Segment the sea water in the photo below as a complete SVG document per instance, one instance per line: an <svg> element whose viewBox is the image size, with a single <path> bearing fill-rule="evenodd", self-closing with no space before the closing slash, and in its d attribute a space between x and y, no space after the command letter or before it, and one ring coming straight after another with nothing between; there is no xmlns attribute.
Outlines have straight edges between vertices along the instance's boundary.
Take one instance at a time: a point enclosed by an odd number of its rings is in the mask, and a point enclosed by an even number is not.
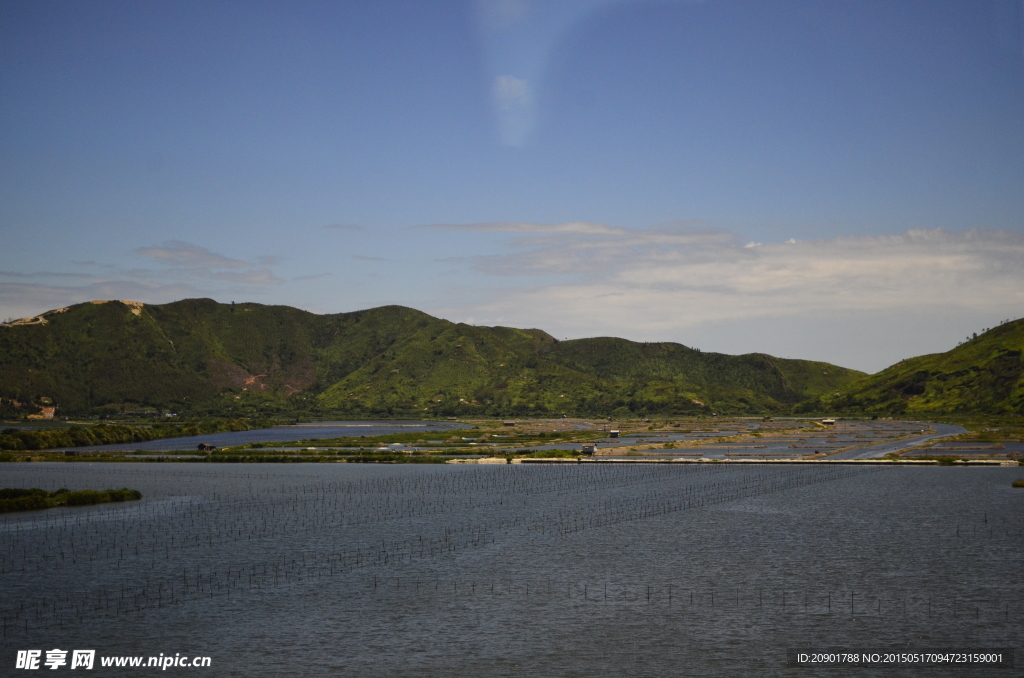
<svg viewBox="0 0 1024 678"><path fill-rule="evenodd" d="M1024 553L1024 491L1010 487L1021 468L857 467L798 465L472 465L13 463L0 465L0 487L135 488L145 495L140 502L0 515L0 615L4 619L0 675L21 675L15 664L18 650L95 649L98 656L208 656L211 668L94 669L95 675L198 674L224 676L724 676L893 675L893 668L803 668L786 662L791 648L903 649L1024 648L1024 596L1020 576ZM940 667L894 669L909 675L1015 675L1023 656L1014 669Z"/></svg>

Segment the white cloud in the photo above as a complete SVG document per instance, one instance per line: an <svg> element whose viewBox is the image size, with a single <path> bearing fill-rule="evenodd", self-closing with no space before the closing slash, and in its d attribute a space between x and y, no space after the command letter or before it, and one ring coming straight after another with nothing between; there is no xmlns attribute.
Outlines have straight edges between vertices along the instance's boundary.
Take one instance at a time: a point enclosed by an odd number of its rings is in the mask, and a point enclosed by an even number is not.
<svg viewBox="0 0 1024 678"><path fill-rule="evenodd" d="M482 223L460 224L433 224L426 227L428 228L463 231L494 232L525 233L571 233L589 235L624 235L629 233L628 229L617 228L601 224L585 222L569 222L545 224L521 222L484 222Z"/></svg>
<svg viewBox="0 0 1024 678"><path fill-rule="evenodd" d="M252 261L237 259L215 253L203 247L182 241L170 241L157 246L138 248L135 253L161 265L153 268L126 268L92 262L76 262L81 266L102 271L102 275L67 272L0 272L0 317L32 316L51 309L97 299L126 299L152 303L165 303L186 297L235 295L240 296L256 296L286 281L274 275L271 267L279 261L274 257L259 257ZM68 285L68 279L82 280L80 285Z"/></svg>
<svg viewBox="0 0 1024 678"><path fill-rule="evenodd" d="M291 280L296 281L301 281L312 280L322 278L329 277L333 274L329 272L313 274L293 277Z"/></svg>
<svg viewBox="0 0 1024 678"><path fill-rule="evenodd" d="M1024 316L1024 234L977 229L954 234L943 230L912 230L900 235L855 237L747 245L728 233L655 230L630 231L610 228L578 231L547 229L545 240L516 241L517 252L476 258L476 270L494 276L555 275L551 283L500 289L490 301L442 310L455 318L471 314L478 322L542 327L560 336L616 335L636 339L658 339L693 343L694 337L713 339L719 346L703 344L708 350L766 351L797 358L783 346L759 344L759 326L819 327L826 318L832 328L847 327L851 341L840 351L819 350L817 357L873 371L916 351L904 342L891 342L901 353L889 357L875 345L873 357L858 351L855 338L871 333L891 337L896 328L892 319L916 317L934 335L936 318L953 319L950 337L961 336L956 317L978 321ZM921 353L952 348L952 344L937 346L915 328L899 328L920 339ZM746 335L742 342L722 329ZM779 329L792 343L793 333ZM873 342L863 339L865 349Z"/></svg>
<svg viewBox="0 0 1024 678"><path fill-rule="evenodd" d="M250 266L248 262L229 258L212 252L205 248L182 241L170 241L160 246L146 247L137 249L136 252L171 266L195 268L244 268Z"/></svg>
<svg viewBox="0 0 1024 678"><path fill-rule="evenodd" d="M514 146L521 146L525 143L533 124L534 113L533 100L529 84L526 80L509 75L501 75L496 77L492 86L492 99L497 117L500 137L503 144Z"/></svg>
<svg viewBox="0 0 1024 678"><path fill-rule="evenodd" d="M524 104L528 101L530 94L530 89L526 80L509 75L502 75L495 78L492 88L492 94L495 104L502 110L507 111Z"/></svg>
<svg viewBox="0 0 1024 678"><path fill-rule="evenodd" d="M269 268L264 267L262 268L255 268L240 272L225 271L213 274L213 279L260 286L265 285L275 285L283 283L284 280L273 275Z"/></svg>
<svg viewBox="0 0 1024 678"><path fill-rule="evenodd" d="M285 281L273 275L269 267L278 262L275 257L260 257L254 262L230 258L212 252L204 247L181 241L170 241L160 246L147 247L136 249L137 253L169 266L162 271L132 271L134 277L186 277L190 279L201 278L239 283L258 286L279 284Z"/></svg>
<svg viewBox="0 0 1024 678"><path fill-rule="evenodd" d="M51 278L60 278L81 279L86 280L96 278L90 274L61 272L43 271L28 273L13 271L0 271L0 278L30 279Z"/></svg>

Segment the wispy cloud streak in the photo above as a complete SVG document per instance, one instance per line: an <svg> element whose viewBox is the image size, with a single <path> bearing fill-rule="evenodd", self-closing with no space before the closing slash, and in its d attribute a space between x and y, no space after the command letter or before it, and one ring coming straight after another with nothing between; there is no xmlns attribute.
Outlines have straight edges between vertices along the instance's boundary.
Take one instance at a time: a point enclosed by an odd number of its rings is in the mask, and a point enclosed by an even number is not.
<svg viewBox="0 0 1024 678"><path fill-rule="evenodd" d="M270 288L286 282L274 274L272 267L279 263L275 257L259 257L253 260L238 259L219 254L201 246L182 241L171 241L137 249L133 252L149 262L152 266L132 268L78 261L77 265L90 267L95 273L55 272L46 271L30 272L0 271L0 315L7 317L31 316L50 309L97 299L127 299L151 303L165 303L186 297L232 295L247 297L259 295Z"/></svg>
<svg viewBox="0 0 1024 678"><path fill-rule="evenodd" d="M159 275L178 277L203 278L260 286L282 284L284 280L273 275L269 267L278 261L273 257L261 257L254 261L248 261L230 258L213 252L203 247L182 241L170 241L159 246L139 248L136 252L167 266Z"/></svg>
<svg viewBox="0 0 1024 678"><path fill-rule="evenodd" d="M473 226L467 230L499 230L536 236L534 240L515 239L506 253L474 257L469 263L478 273L495 278L495 293L490 300L438 310L454 317L472 317L475 322L544 327L563 335L584 336L603 334L685 341L713 326L738 326L755 337L760 324L784 322L807 328L827 317L837 323L850 322L852 332L891 330L892 317L948 317L952 315L1019 317L1024 313L1024 234L980 229L954 233L940 229L908 231L898 235L852 237L764 244L746 243L730 233L661 229L631 230L593 225L578 230L540 224L503 229Z"/></svg>

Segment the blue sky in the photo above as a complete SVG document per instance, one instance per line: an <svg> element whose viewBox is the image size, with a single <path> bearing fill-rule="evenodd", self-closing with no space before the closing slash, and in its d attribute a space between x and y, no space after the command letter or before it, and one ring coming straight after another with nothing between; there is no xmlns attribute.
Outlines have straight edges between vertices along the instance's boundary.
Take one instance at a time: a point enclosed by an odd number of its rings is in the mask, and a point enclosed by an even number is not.
<svg viewBox="0 0 1024 678"><path fill-rule="evenodd" d="M0 18L0 317L20 317L94 298L122 298L159 303L192 296L293 305L322 313L399 303L458 321L544 328L559 338L603 335L670 341L731 353L756 351L825 360L873 372L910 355L949 349L966 334L1024 314L1024 15L1021 2L725 2L562 1L245 3L2 2Z"/></svg>

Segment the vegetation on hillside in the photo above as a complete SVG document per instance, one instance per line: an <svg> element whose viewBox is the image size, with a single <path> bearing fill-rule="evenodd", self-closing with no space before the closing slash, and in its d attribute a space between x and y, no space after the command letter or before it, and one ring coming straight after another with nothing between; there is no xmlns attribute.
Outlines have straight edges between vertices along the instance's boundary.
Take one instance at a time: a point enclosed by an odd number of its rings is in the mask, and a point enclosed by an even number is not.
<svg viewBox="0 0 1024 678"><path fill-rule="evenodd" d="M1008 322L974 337L945 353L926 355L902 361L876 374L861 378L802 403L795 409L799 413L826 412L905 416L940 414L976 413L990 415L1024 414L1024 319Z"/></svg>
<svg viewBox="0 0 1024 678"><path fill-rule="evenodd" d="M465 416L634 415L782 412L795 403L839 388L863 374L824 363L780 359L761 354L734 356L702 352L674 343L637 343L611 337L560 342L542 331L454 324L408 308L391 306L351 313L319 315L288 307L253 304L222 304L206 299L190 299L163 305L128 305L118 302L81 304L42 315L43 323L0 327L0 398L11 407L27 407L49 397L62 414L96 413L106 406L126 403L194 416L255 417L288 416Z"/></svg>

